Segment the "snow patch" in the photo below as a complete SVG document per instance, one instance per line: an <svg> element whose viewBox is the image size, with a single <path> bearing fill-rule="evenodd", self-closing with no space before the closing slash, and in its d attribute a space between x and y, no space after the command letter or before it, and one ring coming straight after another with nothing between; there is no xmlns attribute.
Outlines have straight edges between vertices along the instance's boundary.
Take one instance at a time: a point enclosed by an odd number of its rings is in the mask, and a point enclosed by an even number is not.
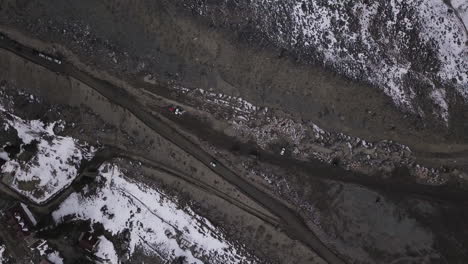
<svg viewBox="0 0 468 264"><path fill-rule="evenodd" d="M103 236L100 236L95 255L100 258L106 261L110 264L117 264L119 263L117 254L114 247L113 243Z"/></svg>
<svg viewBox="0 0 468 264"><path fill-rule="evenodd" d="M53 130L55 122L48 125L38 120L33 120L27 121L6 112L2 111L0 117L4 117L7 127L4 129L14 129L23 143L19 156L25 152L25 145L30 144L34 145L37 149L30 159L26 160L19 157L12 159L2 153L1 158L7 161L1 166L2 177L2 181L10 186L36 203L41 203L46 201L63 189L69 186L77 176L79 166L84 159L89 160L94 155L95 149L70 137L56 136Z"/></svg>
<svg viewBox="0 0 468 264"><path fill-rule="evenodd" d="M4 263L6 261L5 252L6 249L4 245L2 244L0 244L0 264Z"/></svg>
<svg viewBox="0 0 468 264"><path fill-rule="evenodd" d="M128 252L131 256L137 247L141 247L147 252L158 255L162 258L168 260L173 260L179 257L185 257L189 263L203 263L203 259L209 259L213 263L251 263L239 253L235 247L224 239L217 228L212 225L208 220L196 214L189 208L179 209L176 203L166 198L162 192L127 179L118 166L110 164L104 164L100 169L100 181L102 185L95 194L83 193L75 193L69 196L53 214L54 221L61 222L67 216L74 216L74 219L90 220L94 223L101 223L112 235L118 235L127 230L129 231Z"/></svg>
<svg viewBox="0 0 468 264"><path fill-rule="evenodd" d="M464 25L464 26L468 31L468 2L465 0L452 0L451 3L454 9L457 10L459 16L461 20Z"/></svg>
<svg viewBox="0 0 468 264"><path fill-rule="evenodd" d="M440 109L439 114L444 121L448 124L449 112L448 113L449 108L447 103L446 100L446 95L445 90L441 89L435 89L430 93L430 97L434 102Z"/></svg>
<svg viewBox="0 0 468 264"><path fill-rule="evenodd" d="M60 255L59 252L53 249L48 245L47 241L43 240L42 241L36 248L41 256L43 256L47 258L47 260L54 264L63 264L63 259Z"/></svg>
<svg viewBox="0 0 468 264"><path fill-rule="evenodd" d="M9 154L3 151L0 151L0 159L5 160L3 161L8 161L10 160L8 155Z"/></svg>

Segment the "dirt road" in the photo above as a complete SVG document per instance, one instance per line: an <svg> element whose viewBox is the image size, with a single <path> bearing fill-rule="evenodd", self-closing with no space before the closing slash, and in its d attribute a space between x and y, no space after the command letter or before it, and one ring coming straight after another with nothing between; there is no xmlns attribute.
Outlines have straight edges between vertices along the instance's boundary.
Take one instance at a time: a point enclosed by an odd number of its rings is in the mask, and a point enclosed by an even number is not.
<svg viewBox="0 0 468 264"><path fill-rule="evenodd" d="M220 175L228 182L234 185L247 195L277 216L281 219L281 228L292 238L300 241L308 246L329 263L334 264L346 263L341 258L327 248L307 226L299 216L292 210L279 201L260 190L255 187L241 177L237 175L221 163L217 162L216 168L209 164L216 159L210 155L203 151L176 131L162 122L159 118L147 112L134 98L121 88L113 86L107 82L94 78L83 72L78 70L72 65L64 61L57 62L44 57L32 49L21 45L3 36L0 38L0 47L26 59L54 71L74 78L88 85L110 101L126 109L137 117L150 128L194 157Z"/></svg>
<svg viewBox="0 0 468 264"><path fill-rule="evenodd" d="M89 177L91 173L96 172L102 163L116 156L116 152L112 150L108 149L102 149L96 153L94 157L90 161L83 164L80 169L80 173L67 188L62 189L62 190L54 195L46 201L40 204L35 203L0 181L0 193L7 196L16 201L19 201L28 205L37 213L46 215L54 210L72 193L76 191L75 186L80 184L85 175Z"/></svg>
<svg viewBox="0 0 468 264"><path fill-rule="evenodd" d="M76 79L86 84L115 104L127 110L159 134L181 148L217 173L230 183L236 186L247 195L277 216L281 219L281 227L289 236L306 244L330 263L345 263L326 247L304 223L302 219L293 211L279 201L260 190L222 164L218 162L216 167L212 167L210 163L215 160L210 154L203 151L196 145L156 116L150 113L134 98L123 89L89 75L65 61L58 62L39 56L37 52L4 37L0 41L0 48L6 49L27 60L43 66L51 70ZM415 184L396 183L390 187L389 182L381 182L349 173L337 168L333 168L320 164L305 164L285 159L271 157L266 160L277 165L298 167L298 169L307 170L317 177L355 183L376 189L392 191L396 190L400 193L421 196L431 199L437 199L464 202L468 201L468 195L461 192L446 190L439 187L424 186Z"/></svg>

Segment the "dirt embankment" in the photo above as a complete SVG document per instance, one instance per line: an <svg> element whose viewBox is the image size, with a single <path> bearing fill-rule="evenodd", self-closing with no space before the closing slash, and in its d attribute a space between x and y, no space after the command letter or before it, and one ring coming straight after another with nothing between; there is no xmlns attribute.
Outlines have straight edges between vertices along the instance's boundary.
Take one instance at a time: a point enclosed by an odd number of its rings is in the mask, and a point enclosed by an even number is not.
<svg viewBox="0 0 468 264"><path fill-rule="evenodd" d="M455 205L449 205L447 211L453 215L448 228L442 225L441 212L436 209L430 213L437 220L428 222L422 221L427 213L400 206L398 199L391 198L385 199L378 194L363 188L357 188L352 184L340 184L318 180L310 175L299 174L293 170L285 171L277 167L272 174L272 165L262 169L262 165L239 170L251 182L268 182L278 186L268 186L269 191L288 201L288 206L298 210L311 229L315 231L326 244L348 260L360 259L361 263L373 259L384 260L389 263L393 260L413 256L414 250L421 251L417 248L407 249L407 245L423 245L423 252L431 252L431 256L419 255L414 259L426 260L430 258L440 259L450 255L452 260L459 260L467 252L463 249L447 247L453 240L463 244L466 238L461 231L453 232L453 227L462 227L464 216L456 213L460 209ZM74 135L81 135L93 141L97 135L101 143L122 145L141 152L146 156L152 156L161 162L178 166L184 165L184 169L211 184L213 182L217 189L223 189L245 203L250 200L228 184L222 182L220 177L206 171L203 165L199 165L170 143L166 141L130 112L115 105L98 92L77 80L55 73L6 51L2 57L4 66L3 77L19 87L41 95L49 101L77 106L85 105L93 109L102 118L130 134L116 135L116 127L92 129L92 118L70 117L66 120L76 122L81 131L75 131ZM264 242L258 249L258 233L244 232L236 232L241 224L246 223L246 230L259 219L254 217L240 223L237 217L229 217L233 212L233 208L238 208L240 215L244 215L239 207L225 207L228 203L206 199L206 192L191 187L190 182L175 180L169 175L158 178L177 190L187 192L196 200L201 200L206 214L218 219L228 230L230 236L245 242L262 256L273 259L288 254L288 261L292 258L309 263L317 260L316 255L300 244L295 244L294 252L277 251L278 247L288 246L289 241L270 225L261 225L258 229ZM234 156L222 155L230 161L222 164L246 164L242 156ZM51 94L48 86L51 81L60 79L60 93ZM114 87L114 91L127 95L118 97L118 102L134 100L120 87ZM54 65L29 53L23 56L47 66ZM55 67L59 72L74 66L66 64ZM436 202L430 202L431 206L444 208L448 205ZM382 212L389 223L376 225L382 217ZM349 197L344 199L343 195L360 198L350 203ZM368 226L369 230L362 236L362 225ZM104 93L111 98L120 95L116 93ZM388 237L388 232L398 232L397 236ZM414 200L418 206L427 202L420 200ZM220 217L219 210L231 212ZM32 50L21 47L22 54ZM102 81L94 80L93 84L101 85ZM354 242L351 246L348 242L350 236ZM395 247L388 247L386 243L393 243ZM433 244L433 237L437 237L437 243ZM384 210L374 210L382 205ZM412 241L413 234L418 242ZM281 175L289 175L287 180ZM80 78L87 74L79 73ZM263 228L270 230L265 234ZM28 75L32 78L20 78ZM338 199L332 199L339 193ZM375 240L381 243L369 243ZM312 192L316 197L309 197ZM400 240L406 243L395 242Z"/></svg>
<svg viewBox="0 0 468 264"><path fill-rule="evenodd" d="M108 129L103 133L85 128L96 126L97 120L72 119L67 122L81 122L73 125L77 138L89 138L91 142L130 149L129 153L136 153L149 159L175 169L191 177L191 182L165 172L154 173L152 177L177 190L189 194L190 198L200 202L201 210L217 223L223 226L234 239L243 242L258 255L265 259L278 260L290 258L300 262L309 263L321 263L322 259L309 247L294 241L284 232L269 221L265 221L257 215L264 215L275 220L274 214L269 212L267 206L253 198L249 198L249 192L245 192L234 184L215 173L208 167L172 142L153 131L154 127L151 117L141 120L130 111L110 101L104 96L79 80L49 71L42 67L29 62L8 52L2 51L0 58L5 68L0 77L13 87L40 95L47 103L62 104L77 107L90 108L101 120L105 120L114 129ZM212 186L225 195L222 196L193 184L193 180L205 185ZM55 81L55 85L60 84L60 90L56 93L50 93L49 84ZM277 250L283 247L290 248L290 251ZM277 201L273 201L283 208L289 209ZM120 102L128 98L124 96L119 98ZM29 78L19 78L27 73ZM260 245L256 245L259 240L265 242ZM124 135L119 135L119 131L125 131ZM150 165L148 171L155 170ZM257 212L251 215L248 210ZM246 211L243 207L250 208ZM294 213L288 213L294 217ZM289 225L283 227L289 229Z"/></svg>
<svg viewBox="0 0 468 264"><path fill-rule="evenodd" d="M149 92L186 104L191 102L170 89L174 84L193 89L199 88L227 95L239 96L260 107L267 107L275 112L285 112L295 123L304 125L311 132L315 132L306 124L313 123L332 133L355 136L370 142L381 140L390 140L409 146L415 157L424 166L438 168L450 173L467 165L466 156L468 145L464 144L466 133L459 133L466 122L451 122L448 128L438 122L416 118L401 112L395 108L391 100L374 87L351 81L321 67L299 62L285 52L277 49L267 42L251 41L260 37L253 28L250 32L242 27L236 31L225 24L210 23L198 17L186 12L185 8L163 1L138 1L132 4L116 1L97 3L85 1L79 3L71 2L52 3L58 8L49 9L34 1L23 4L5 4L4 16L0 23L23 32L28 36L37 37L53 45L32 45L53 54L62 54L75 64L82 63L80 67L100 78L108 73L119 78L112 81L119 83L123 80L134 87L127 87L131 93L138 93L138 88L143 87ZM371 165L359 171L381 174L383 166ZM457 110L453 114L462 119L468 111ZM159 103L143 95L148 105ZM383 169L387 171L406 164L398 164ZM15 38L19 36L14 31L5 30ZM22 41L27 45L31 40L26 38ZM157 85L148 85L148 79ZM306 144L301 144L301 148L308 148ZM200 104L193 106L200 110Z"/></svg>
<svg viewBox="0 0 468 264"><path fill-rule="evenodd" d="M96 3L92 1L51 1L47 3L36 1L5 3L0 21L33 36L65 46L79 56L81 60L98 70L104 70L122 78L138 87L149 74L157 79L160 84L171 81L187 86L244 97L258 105L284 109L298 120L312 120L327 130L347 132L367 139L394 139L422 151L449 152L453 149L444 143L464 143L463 135L457 134L458 129L424 125L424 121L406 117L394 108L390 100L372 87L352 82L318 67L301 65L267 43L254 44L243 41L245 34L235 34L173 8L171 4L161 1L135 1L131 3L114 1ZM406 210L396 202L387 202L392 205L381 210L392 223L379 225L382 212L375 209L382 203L374 200L375 194L364 195L355 201L348 199L356 196L357 190L346 184L336 191L337 200L324 202L319 204L328 234L322 235L343 254L351 233L354 243L349 251L351 255L362 251L376 259L398 259L428 249L432 252L432 238L425 235L412 245L424 245L424 250L408 250L402 246L397 256L388 256L386 242L393 241L395 247L400 247L398 239L408 241L409 233L413 231L413 217L401 212ZM36 91L52 100L63 100L67 103L76 104L81 100L118 126L122 125L140 139L139 144L146 146L141 151L146 151L166 162L178 165L185 157L175 160L160 154L159 149L151 149L151 139L160 138L143 124L139 123L126 112L120 115L108 110L107 100L95 93L83 91L76 82L70 82L73 88L65 96L62 89L70 85L68 79L58 76L37 77L42 88ZM422 226L442 230L436 234L444 233L442 210L436 209L428 213L422 208L418 213L416 226L420 227L426 215L435 219ZM403 224L400 218L411 219L411 223L401 228L400 235L388 237L388 233L394 232L393 225ZM166 95L173 99L178 99L161 86L155 85L151 92ZM454 261L467 255L465 249L454 248ZM371 224L366 236L362 236L360 230L363 222ZM248 232L236 236L247 236L249 245L255 244L256 238ZM238 225L237 219L227 219L207 208L232 226ZM305 261L300 254L304 252L302 247L294 251L294 256ZM452 241L454 232L450 229L443 241ZM29 80L18 78L17 82L23 86L30 86ZM266 243L264 252L274 252L276 247ZM269 236L258 228L256 233L267 241ZM168 153L178 152L171 146L163 149ZM451 207L450 211L458 220L456 212L456 207ZM452 249L447 249L442 255L451 255ZM279 240L281 245L288 245L288 240ZM296 180L302 187L304 177ZM466 243L463 238L457 238L461 245ZM211 179L215 175L197 175ZM464 227L461 220L454 226ZM20 72L23 66L17 65L15 69ZM379 241L378 251L373 241ZM186 170L191 174L189 162ZM39 69L29 70L37 74ZM304 194L311 190L304 188ZM341 208L338 214L334 208ZM177 187L186 190L190 187Z"/></svg>
<svg viewBox="0 0 468 264"><path fill-rule="evenodd" d="M455 118L447 130L444 125L404 114L395 108L391 100L374 87L348 80L318 66L301 64L281 50L260 38L255 30L241 23L236 32L226 25L230 21L236 25L235 15L230 16L222 26L193 15L174 3L167 1L135 1L131 2L111 0L98 3L94 1L50 1L5 2L0 22L45 40L63 45L79 55L84 62L131 81L140 80L149 73L159 80L175 81L189 87L209 89L232 95L239 95L258 105L284 109L298 120L311 120L327 130L340 131L370 140L391 139L408 145L416 150L428 150L442 152L449 151L458 146L432 145L438 143L461 143L467 140L463 122L455 122L464 118L463 103L454 114Z"/></svg>

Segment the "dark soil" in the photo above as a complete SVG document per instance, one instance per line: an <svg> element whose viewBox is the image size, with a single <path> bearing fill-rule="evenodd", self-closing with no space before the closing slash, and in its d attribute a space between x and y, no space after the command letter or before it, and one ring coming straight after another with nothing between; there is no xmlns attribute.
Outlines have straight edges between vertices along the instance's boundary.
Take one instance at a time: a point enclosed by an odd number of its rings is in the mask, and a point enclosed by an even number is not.
<svg viewBox="0 0 468 264"><path fill-rule="evenodd" d="M428 117L411 116L396 109L391 101L376 88L366 84L349 80L321 67L294 59L297 55L294 51L288 52L267 41L248 21L256 21L244 12L243 4L219 5L217 11L207 18L196 17L187 9L184 1L149 1L141 0L130 3L112 0L97 3L93 1L60 1L50 0L46 3L42 1L14 2L4 1L0 23L19 29L44 40L64 45L80 56L81 61L132 82L149 73L161 81L176 81L185 86L207 89L212 88L223 93L240 95L257 105L282 109L299 119L310 120L331 131L341 131L371 139L390 138L410 145L418 143L464 142L468 140L465 130L466 106L453 95L452 118L449 129ZM230 14L221 17L218 12ZM368 111L375 113L369 117ZM428 65L421 60L421 65ZM208 6L212 3L202 3Z"/></svg>

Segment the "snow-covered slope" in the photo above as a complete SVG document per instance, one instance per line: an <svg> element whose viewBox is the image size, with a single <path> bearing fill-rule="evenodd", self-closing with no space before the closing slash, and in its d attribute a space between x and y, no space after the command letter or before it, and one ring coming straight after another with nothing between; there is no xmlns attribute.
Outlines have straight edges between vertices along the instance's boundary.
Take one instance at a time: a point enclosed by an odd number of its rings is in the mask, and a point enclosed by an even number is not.
<svg viewBox="0 0 468 264"><path fill-rule="evenodd" d="M101 259L105 260L109 263L118 263L118 257L114 247L113 243L103 236L100 236L99 239L96 251L96 256L100 258Z"/></svg>
<svg viewBox="0 0 468 264"><path fill-rule="evenodd" d="M5 162L1 167L2 176L1 180L20 193L24 195L34 202L41 203L46 201L71 184L78 174L78 169L83 159L89 160L93 155L95 150L91 147L70 137L64 137L55 135L53 129L56 123L46 124L38 120L24 120L19 117L9 113L5 109L0 109L0 118L3 123L2 130L6 132L17 136L17 142L6 142L2 148L10 146L15 146L19 148L19 153L7 153L2 151L1 159Z"/></svg>
<svg viewBox="0 0 468 264"><path fill-rule="evenodd" d="M452 0L450 1L452 6L458 13L459 18L461 19L464 24L465 28L468 29L468 1L464 0Z"/></svg>
<svg viewBox="0 0 468 264"><path fill-rule="evenodd" d="M149 254L155 254L166 260L173 260L180 257L184 257L190 263L252 263L238 252L235 247L224 239L217 228L212 225L208 220L196 214L189 208L180 209L175 203L158 190L150 188L142 184L134 182L126 177L118 166L113 164L104 164L100 169L100 176L98 180L101 186L93 192L85 190L80 193L75 193L65 200L58 210L52 214L56 222L61 222L66 216L74 216L74 219L90 220L94 223L100 223L115 236L129 230L128 252L131 256L137 247L141 247ZM102 254L113 255L108 250L103 250ZM108 246L106 242L102 245L109 250Z"/></svg>
<svg viewBox="0 0 468 264"><path fill-rule="evenodd" d="M199 14L230 25L237 25L267 39L276 45L298 55L301 60L322 63L354 79L364 80L380 88L401 108L422 116L435 114L440 120L449 121L449 92L455 91L468 100L468 41L466 29L467 15L467 2L463 0L452 0L453 9L442 0L379 0L375 1L357 0L333 0L329 1L289 0L284 1L270 0L235 1L231 0L218 1L214 3L207 1L184 0L184 4ZM220 9L227 16L219 16ZM241 19L235 16L242 14Z"/></svg>

